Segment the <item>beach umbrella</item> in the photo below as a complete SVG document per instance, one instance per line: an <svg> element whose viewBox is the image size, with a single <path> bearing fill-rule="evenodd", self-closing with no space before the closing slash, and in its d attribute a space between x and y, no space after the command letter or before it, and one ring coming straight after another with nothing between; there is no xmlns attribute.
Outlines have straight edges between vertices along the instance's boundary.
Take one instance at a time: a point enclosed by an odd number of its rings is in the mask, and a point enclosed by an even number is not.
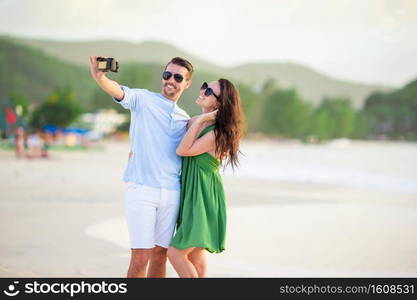
<svg viewBox="0 0 417 300"><path fill-rule="evenodd" d="M8 125L12 125L16 123L17 120L16 115L14 111L11 107L7 107L5 111L6 117L6 121Z"/></svg>

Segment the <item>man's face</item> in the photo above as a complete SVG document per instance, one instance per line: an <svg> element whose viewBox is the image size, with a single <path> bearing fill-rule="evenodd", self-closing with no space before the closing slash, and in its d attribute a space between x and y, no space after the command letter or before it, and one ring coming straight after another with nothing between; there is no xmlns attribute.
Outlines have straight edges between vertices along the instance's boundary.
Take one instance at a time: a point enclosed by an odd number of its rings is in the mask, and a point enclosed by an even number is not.
<svg viewBox="0 0 417 300"><path fill-rule="evenodd" d="M172 100L177 101L185 89L191 85L191 79L188 79L189 74L188 70L184 67L171 63L166 67L165 71L172 73L172 76L167 80L162 79L162 90L161 94L167 98ZM175 78L174 74L180 74L183 78L182 82L177 82Z"/></svg>

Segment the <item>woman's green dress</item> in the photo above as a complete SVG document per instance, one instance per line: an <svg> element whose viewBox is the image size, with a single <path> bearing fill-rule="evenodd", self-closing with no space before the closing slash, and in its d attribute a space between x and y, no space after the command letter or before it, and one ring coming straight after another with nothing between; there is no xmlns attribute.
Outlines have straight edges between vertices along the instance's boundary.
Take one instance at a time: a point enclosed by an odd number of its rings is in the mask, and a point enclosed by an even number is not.
<svg viewBox="0 0 417 300"><path fill-rule="evenodd" d="M220 161L207 152L196 156L183 157L181 180L181 201L179 215L177 223L176 232L170 246L181 249L196 247L204 248L210 252L215 253L222 252L225 248L226 222L226 208L224 191L221 177L219 171ZM214 124L206 128L199 134L199 138L214 128Z"/></svg>

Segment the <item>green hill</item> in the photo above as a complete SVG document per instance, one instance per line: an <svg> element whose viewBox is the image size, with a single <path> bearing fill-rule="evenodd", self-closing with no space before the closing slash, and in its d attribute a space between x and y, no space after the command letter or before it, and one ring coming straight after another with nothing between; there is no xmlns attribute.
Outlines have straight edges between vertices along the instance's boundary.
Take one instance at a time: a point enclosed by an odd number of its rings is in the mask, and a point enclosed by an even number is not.
<svg viewBox="0 0 417 300"><path fill-rule="evenodd" d="M286 88L291 87L295 87L305 100L315 105L319 104L323 96L338 97L347 97L351 99L354 107L358 108L362 107L365 99L368 95L376 90L383 91L388 91L393 88L388 87L348 82L334 79L319 73L311 69L298 64L286 63L281 64L276 63L248 64L239 66L231 69L234 78L244 82L253 86L261 86L266 80L270 79L274 80L278 87Z"/></svg>
<svg viewBox="0 0 417 300"><path fill-rule="evenodd" d="M136 62L159 64L164 64L173 57L179 56L188 58L196 68L208 71L214 71L218 72L220 68L202 60L186 52L165 43L154 41L150 41L139 43L134 43L122 41L108 40L81 42L70 42L45 40L25 39L12 37L12 41L34 48L38 48L43 50L47 53L66 61L84 66L88 65L88 57L92 55L103 55L111 57L115 57L123 63Z"/></svg>
<svg viewBox="0 0 417 300"><path fill-rule="evenodd" d="M12 93L17 93L28 99L30 103L36 104L45 100L54 89L62 87L73 87L76 97L85 110L92 111L98 108L114 108L126 112L120 106L113 103L108 95L98 88L91 76L88 68L51 56L42 50L22 45L6 38L0 38L0 100L9 98ZM145 63L126 63L122 65L123 71L117 74L110 72L109 77L127 86L146 88L158 92L161 88L161 75L163 67L161 64ZM199 91L200 83L206 80L214 80L220 76L200 70L195 73L193 80L197 83L184 92L179 105L192 115L200 113L199 107L194 103Z"/></svg>
<svg viewBox="0 0 417 300"><path fill-rule="evenodd" d="M279 126L287 126L290 122L273 123L288 118L295 122L290 128L295 128L300 122L300 116L304 115L303 123L309 125L316 119L317 128L330 128L340 120L334 120L335 111L347 107L351 117L355 114L349 104L345 105L342 99L335 97L328 99L327 108L320 105L322 111L316 112L305 100L312 102L314 97L320 97L314 86L320 85L323 89L328 82L327 95L331 96L344 90L346 96L350 89L365 95L370 86L337 81L298 65L282 64L252 64L229 69L240 92L250 132L259 132L288 135L294 138L294 133L283 131ZM9 98L11 94L24 96L32 104L43 102L49 94L59 88L71 87L75 93L75 97L86 111L94 111L100 108L113 108L128 113L128 111L111 101L110 97L98 87L90 75L87 62L81 65L51 55L47 51L6 38L0 38L0 101ZM365 109L357 114L364 123L362 137L366 137L368 132L377 136L382 134L391 137L404 137L415 140L415 105L416 80L402 89L386 92L382 92L375 88L370 96L365 97ZM120 73L109 73L109 77L126 86L144 88L158 92L161 88L161 74L165 63L157 62L132 62L121 63ZM193 79L194 84L182 95L179 105L191 115L200 114L200 109L195 103L201 82L214 80L224 75L225 70L220 68L216 72L197 66ZM296 91L282 88L299 84L298 89L309 96L300 97ZM296 137L312 132L299 132ZM328 119L319 116L330 116L334 119ZM173 55L165 54L168 60ZM174 55L185 55L178 52Z"/></svg>
<svg viewBox="0 0 417 300"><path fill-rule="evenodd" d="M165 43L151 41L139 43L109 40L84 42L74 42L52 41L17 38L12 38L15 42L44 50L48 54L55 56L63 60L81 65L85 68L88 66L88 55L104 55L116 57L121 63L121 68L128 62L137 62L163 65L171 58L175 56L182 56L188 58L194 65L197 70L203 70L210 73L240 81L254 88L259 87L266 79L273 79L280 87L293 87L297 88L302 97L314 105L318 104L324 96L341 97L350 97L355 107L362 107L364 100L371 92L378 90L385 92L392 90L392 87L363 84L339 80L324 75L307 67L291 63L279 63L247 64L230 68L221 67L203 60L182 50Z"/></svg>
<svg viewBox="0 0 417 300"><path fill-rule="evenodd" d="M17 93L29 99L31 103L38 103L44 100L49 93L55 88L60 87L72 86L76 92L81 103L87 101L91 95L95 87L93 82L87 69L59 59L46 54L41 50L21 46L10 41L8 39L0 38L0 97L3 99L9 97L12 92Z"/></svg>

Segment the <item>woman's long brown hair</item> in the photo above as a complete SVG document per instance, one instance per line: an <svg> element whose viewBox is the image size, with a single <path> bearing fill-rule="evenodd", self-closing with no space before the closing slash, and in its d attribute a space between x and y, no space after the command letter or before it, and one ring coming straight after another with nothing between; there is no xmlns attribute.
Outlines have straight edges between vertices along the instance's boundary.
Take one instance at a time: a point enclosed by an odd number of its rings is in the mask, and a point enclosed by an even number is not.
<svg viewBox="0 0 417 300"><path fill-rule="evenodd" d="M215 154L223 159L226 158L226 162L224 166L225 167L230 164L233 169L239 165L239 159L238 159L240 140L244 134L245 128L245 124L243 112L241 105L239 92L229 80L225 79L219 79L218 81L220 85L219 106L216 116L214 132L215 134L216 145Z"/></svg>

